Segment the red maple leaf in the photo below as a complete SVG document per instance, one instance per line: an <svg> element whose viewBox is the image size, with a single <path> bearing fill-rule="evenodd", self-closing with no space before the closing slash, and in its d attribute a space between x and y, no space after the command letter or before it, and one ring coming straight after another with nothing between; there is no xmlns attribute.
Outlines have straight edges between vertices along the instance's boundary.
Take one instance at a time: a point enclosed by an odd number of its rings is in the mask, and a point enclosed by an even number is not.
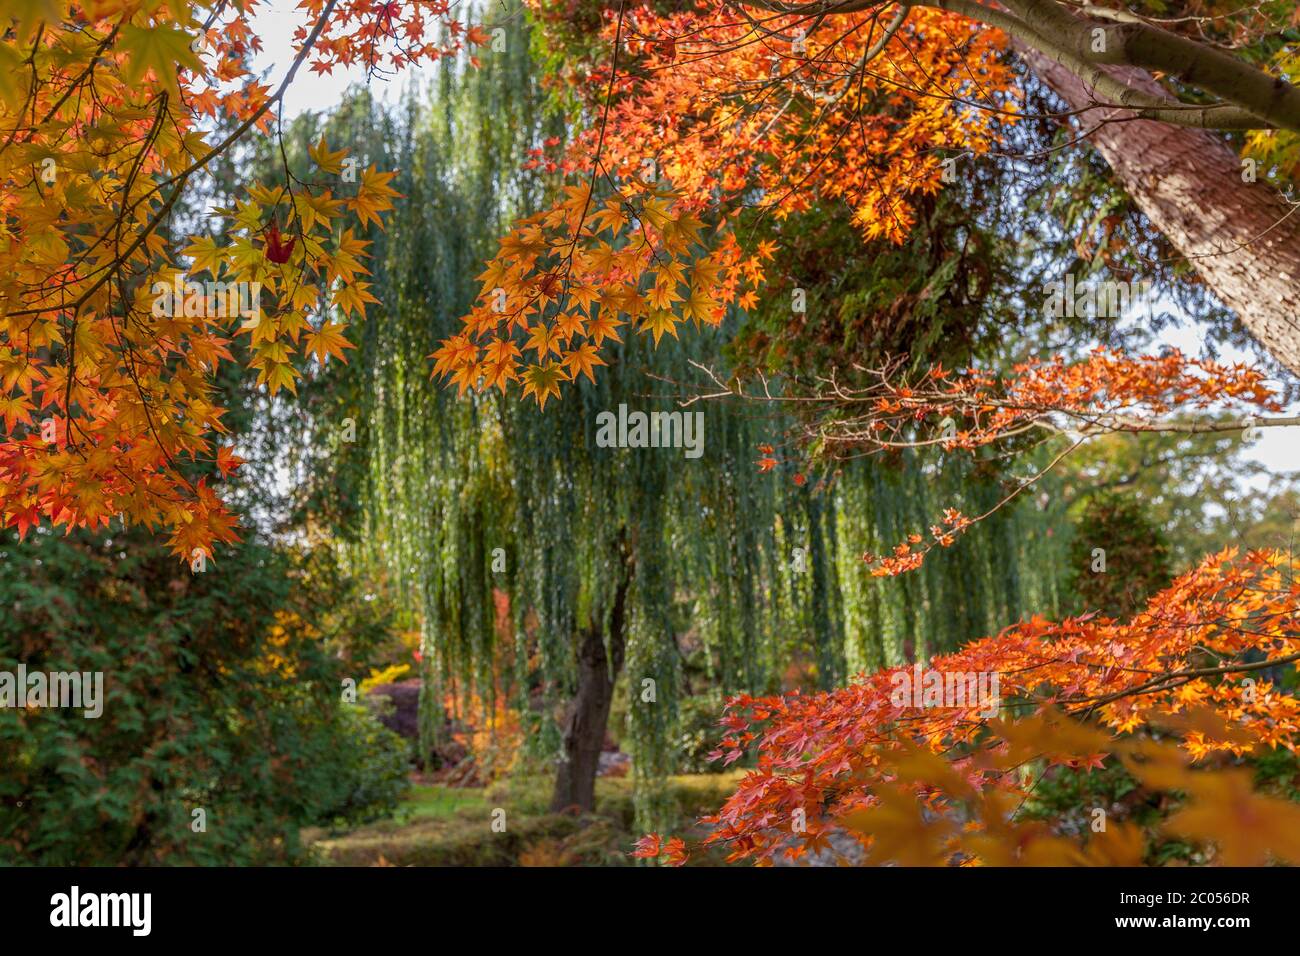
<svg viewBox="0 0 1300 956"><path fill-rule="evenodd" d="M290 236L287 242L283 241L278 227L278 223L273 220L265 230L266 248L266 256L272 263L283 264L288 261L296 242L296 236Z"/></svg>

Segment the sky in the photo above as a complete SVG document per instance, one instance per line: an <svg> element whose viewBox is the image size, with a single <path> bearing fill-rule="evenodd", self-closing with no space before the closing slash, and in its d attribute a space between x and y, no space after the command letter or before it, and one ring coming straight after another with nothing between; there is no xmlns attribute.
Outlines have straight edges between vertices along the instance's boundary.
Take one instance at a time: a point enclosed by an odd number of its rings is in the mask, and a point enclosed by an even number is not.
<svg viewBox="0 0 1300 956"><path fill-rule="evenodd" d="M1275 474L1300 471L1300 426L1261 428L1259 436L1250 446L1244 457L1258 461ZM1167 328L1158 337L1158 342L1179 348L1186 355L1200 356L1204 350L1199 332L1194 321L1186 320L1180 325ZM1226 364L1238 361L1250 361L1250 356L1239 350L1224 346L1219 349L1218 361ZM1293 415L1300 413L1300 408L1287 408L1287 414ZM1253 483L1257 485L1263 483L1262 477Z"/></svg>
<svg viewBox="0 0 1300 956"><path fill-rule="evenodd" d="M292 35L298 27L306 24L306 13L295 9L296 0L269 0L253 18L253 27L263 41L263 51L252 61L256 71L270 70L264 81L274 90L283 78L294 58ZM349 84L367 81L364 67L336 68L329 74L311 73L305 64L286 93L283 103L283 116L285 121L305 111L324 109L339 103ZM406 72L403 77L389 80L375 79L370 84L372 94L382 101L396 101L409 82L418 82L426 73L425 68L417 67Z"/></svg>
<svg viewBox="0 0 1300 956"><path fill-rule="evenodd" d="M254 63L257 70L270 70L266 81L275 89L293 60L292 34L303 21L304 13L295 9L295 0L271 0L254 19L254 27L263 39L264 49ZM327 108L339 102L346 88L353 83L366 81L364 68L355 67L345 70L336 69L331 75L318 75L302 69L286 94L283 105L283 114L286 121L304 111ZM1264 428L1245 456L1257 460L1273 473L1300 471L1300 425L1282 428ZM1187 319L1180 325L1166 328L1156 342L1176 347L1188 355L1199 356L1204 352L1194 320ZM377 79L370 81L371 94L384 101L397 101L408 83L420 83L426 75L422 69L413 69L402 78L388 81ZM1224 347L1219 354L1219 361L1230 362L1249 359L1246 354ZM1296 414L1300 409L1288 409L1289 414Z"/></svg>

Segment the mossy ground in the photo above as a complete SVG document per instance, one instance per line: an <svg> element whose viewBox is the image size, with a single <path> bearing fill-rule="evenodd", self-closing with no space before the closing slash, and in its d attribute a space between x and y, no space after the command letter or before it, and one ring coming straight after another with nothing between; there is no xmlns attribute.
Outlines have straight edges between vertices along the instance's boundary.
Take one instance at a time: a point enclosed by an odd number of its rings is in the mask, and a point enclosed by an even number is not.
<svg viewBox="0 0 1300 956"><path fill-rule="evenodd" d="M551 779L542 777L518 777L483 788L459 788L417 783L392 817L345 832L311 831L303 835L325 865L476 866L556 865L631 865L631 846L641 834L633 832L634 811L631 779L610 777L597 780L597 811L581 816L549 813ZM715 812L734 790L742 772L722 774L696 774L669 778L667 792L675 805L683 836L701 815ZM505 810L505 831L493 832L493 812ZM720 854L697 862L720 862Z"/></svg>

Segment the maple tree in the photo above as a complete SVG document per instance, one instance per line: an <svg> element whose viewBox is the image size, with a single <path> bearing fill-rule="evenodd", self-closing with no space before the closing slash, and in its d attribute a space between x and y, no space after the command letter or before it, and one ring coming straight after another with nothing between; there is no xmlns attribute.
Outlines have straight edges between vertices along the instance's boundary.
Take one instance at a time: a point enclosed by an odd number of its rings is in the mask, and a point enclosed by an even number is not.
<svg viewBox="0 0 1300 956"><path fill-rule="evenodd" d="M729 305L752 306L774 250L769 242L746 252L733 227L755 193L767 213L784 218L819 198L848 201L864 238L902 239L913 221L909 197L938 191L942 178L942 148L987 152L998 140L990 117L975 111L955 122L948 103L969 82L995 92L1007 90L1011 75L997 57L1000 40L938 11L921 11L912 30L929 37L904 60L885 57L876 76L845 84L845 64L873 60L895 40L903 17L882 24L877 14L856 15L831 41L808 38L805 48L776 50L726 6L659 18L641 9L630 27L623 6L610 24L611 60L594 78L603 81L604 102L593 104L601 122L580 135L553 165L581 177L552 209L517 223L482 276L482 300L465 321L465 331L434 352L434 374L465 388L505 388L515 380L541 405L580 374L590 377L601 348L625 323L659 341L683 323L717 325ZM804 89L825 93L792 110ZM623 50L637 58L635 69L618 61ZM871 107L886 100L895 108L890 113Z"/></svg>
<svg viewBox="0 0 1300 956"><path fill-rule="evenodd" d="M212 557L214 545L236 539L235 521L203 473L203 465L225 475L240 462L221 442L223 410L213 403L212 377L236 335L247 336L251 367L271 394L294 387L304 360L344 359L346 325L374 301L365 279L366 242L357 233L392 206L391 176L321 142L311 151L319 181L299 181L286 166L280 183L250 183L233 208L211 210L212 232L186 237L175 236L170 218L207 166L246 137L274 132L277 104L304 64L317 73L356 64L373 73L436 60L487 38L451 19L443 2L381 3L368 0L302 0L295 57L274 91L252 73L251 58L262 46L253 24L256 0L202 2L25 0L0 8L0 65L8 78L0 91L0 274L0 415L0 524L25 534L37 522L69 527L105 527L112 517L167 530L169 547L183 560L197 563Z"/></svg>
<svg viewBox="0 0 1300 956"><path fill-rule="evenodd" d="M1239 756L1266 747L1296 748L1297 699L1253 673L1295 663L1300 601L1290 554L1229 550L1207 557L1124 624L1092 613L1053 624L1037 616L928 663L933 674L999 674L1006 711L1036 710L1039 718L1058 707L1085 722L1098 721L1118 736L1112 739L1072 721L1032 725L1032 733L992 719L976 704L911 707L891 697L891 683L906 667L864 675L849 689L803 698L734 698L724 723L732 732L718 756L733 762L752 746L760 763L717 815L700 821L713 831L703 844L723 843L734 858L768 863L778 851L792 857L830 849L829 834L846 830L863 840L867 862L1132 865L1143 861L1144 837L1136 829L1114 830L1083 849L1036 824L1015 823L1015 811L1035 790L1019 771L1030 757L1050 767L1101 768L1103 751L1154 758L1168 773L1139 765L1134 772L1160 789L1183 789L1201 801L1167 821L1171 832L1222 844L1222 858L1231 865L1262 865L1267 845L1282 859L1295 860L1297 849L1279 835L1295 824L1293 806L1253 794L1244 770L1194 774L1182 765L1222 750ZM1083 361L1029 360L1003 376L975 368L952 373L938 366L911 380L897 374L897 363L864 373L865 384L848 384L833 375L785 399L808 408L794 480L805 480L807 447L831 460L921 448L968 454L1036 432L1065 443L1044 468L1013 485L989 510L971 518L950 507L925 536L913 532L887 555L862 554L874 577L891 577L918 570L933 547L951 547L968 528L1002 508L1092 437L1117 434L1234 432L1297 422L1282 414L1277 392L1258 369L1186 357L1176 351L1136 358L1099 348ZM654 833L643 840L637 854L681 864L692 851L680 837L665 843ZM1161 754L1136 738L1148 725L1174 726L1186 756ZM721 395L773 402L771 391L750 392L709 372ZM757 468L772 472L782 463L771 445L761 447ZM1098 753L1086 759L1058 748L1087 738ZM817 817L791 839L790 815L797 810ZM917 814L917 785L937 820ZM1195 417L1211 407L1221 414Z"/></svg>
<svg viewBox="0 0 1300 956"><path fill-rule="evenodd" d="M1141 866L1147 858L1147 832L1132 821L1105 821L1104 808L1093 808L1098 825L1086 839L1063 836L1041 821L1017 817L1033 790L1014 786L983 787L974 777L1013 780L1030 764L1098 767L1109 759L1127 769L1145 790L1164 794L1181 793L1180 808L1152 828L1155 838L1178 838L1204 845L1226 866L1257 866L1300 859L1300 847L1295 838L1300 813L1293 803L1258 793L1246 770L1196 770L1187 754L1174 745L1147 738L1119 741L1093 729L1063 721L1057 712L1050 711L1021 719L991 722L991 734L955 761L904 738L869 747L873 781L860 793L861 804L837 817L842 830L857 839L863 864L1034 866ZM732 842L734 860L754 856L760 864L771 864L775 849L785 843L781 856L792 859L833 849L824 831L791 842L773 826L774 846L757 851L740 839ZM683 865L695 850L683 838L650 834L639 840L633 856ZM1205 708L1160 719L1162 723L1244 743L1247 738Z"/></svg>

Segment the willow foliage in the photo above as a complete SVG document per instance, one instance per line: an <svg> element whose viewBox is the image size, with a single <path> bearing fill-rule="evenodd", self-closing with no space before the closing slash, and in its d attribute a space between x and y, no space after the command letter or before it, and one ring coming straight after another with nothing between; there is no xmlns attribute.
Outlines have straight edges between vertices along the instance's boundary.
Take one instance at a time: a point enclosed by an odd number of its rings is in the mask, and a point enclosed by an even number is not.
<svg viewBox="0 0 1300 956"><path fill-rule="evenodd" d="M548 115L528 47L526 20L510 18L504 51L484 52L477 71L446 63L430 90L392 111L358 96L327 121L330 142L359 149L367 162L400 171L394 185L404 196L384 235L375 234L375 291L382 305L372 307L360 340L318 420L319 439L336 446L335 481L356 515L339 532L350 561L386 574L423 636L428 732L445 693L489 707L504 693L528 723L526 739L537 756L556 758L562 749L555 716L573 692L577 632L609 612L620 539L634 554L625 669L629 704L627 732L638 796L638 825L652 830L666 813L656 783L678 766L673 746L685 637L701 645L707 678L724 692L780 690L791 663L802 663L820 686L840 684L856 672L943 650L1035 610L1053 608L1052 584L1036 571L1053 542L1042 512L1009 510L911 576L887 582L869 577L860 558L928 526L942 506L979 510L1001 492L954 467L931 473L916 460L853 463L821 492L758 472L756 446L777 437L784 423L742 406L704 402L704 454L687 460L680 449L601 448L596 445L596 417L601 411L674 409L669 381L690 381L689 359L715 358L742 321L734 316L719 329L650 347L649 337L627 329L610 366L543 411L499 393L459 397L429 381L428 353L453 330L475 294L475 276L510 217L535 208L550 182L523 167L530 149L564 130L561 119ZM354 444L336 438L347 418L357 424ZM509 599L506 628L496 618Z"/></svg>

